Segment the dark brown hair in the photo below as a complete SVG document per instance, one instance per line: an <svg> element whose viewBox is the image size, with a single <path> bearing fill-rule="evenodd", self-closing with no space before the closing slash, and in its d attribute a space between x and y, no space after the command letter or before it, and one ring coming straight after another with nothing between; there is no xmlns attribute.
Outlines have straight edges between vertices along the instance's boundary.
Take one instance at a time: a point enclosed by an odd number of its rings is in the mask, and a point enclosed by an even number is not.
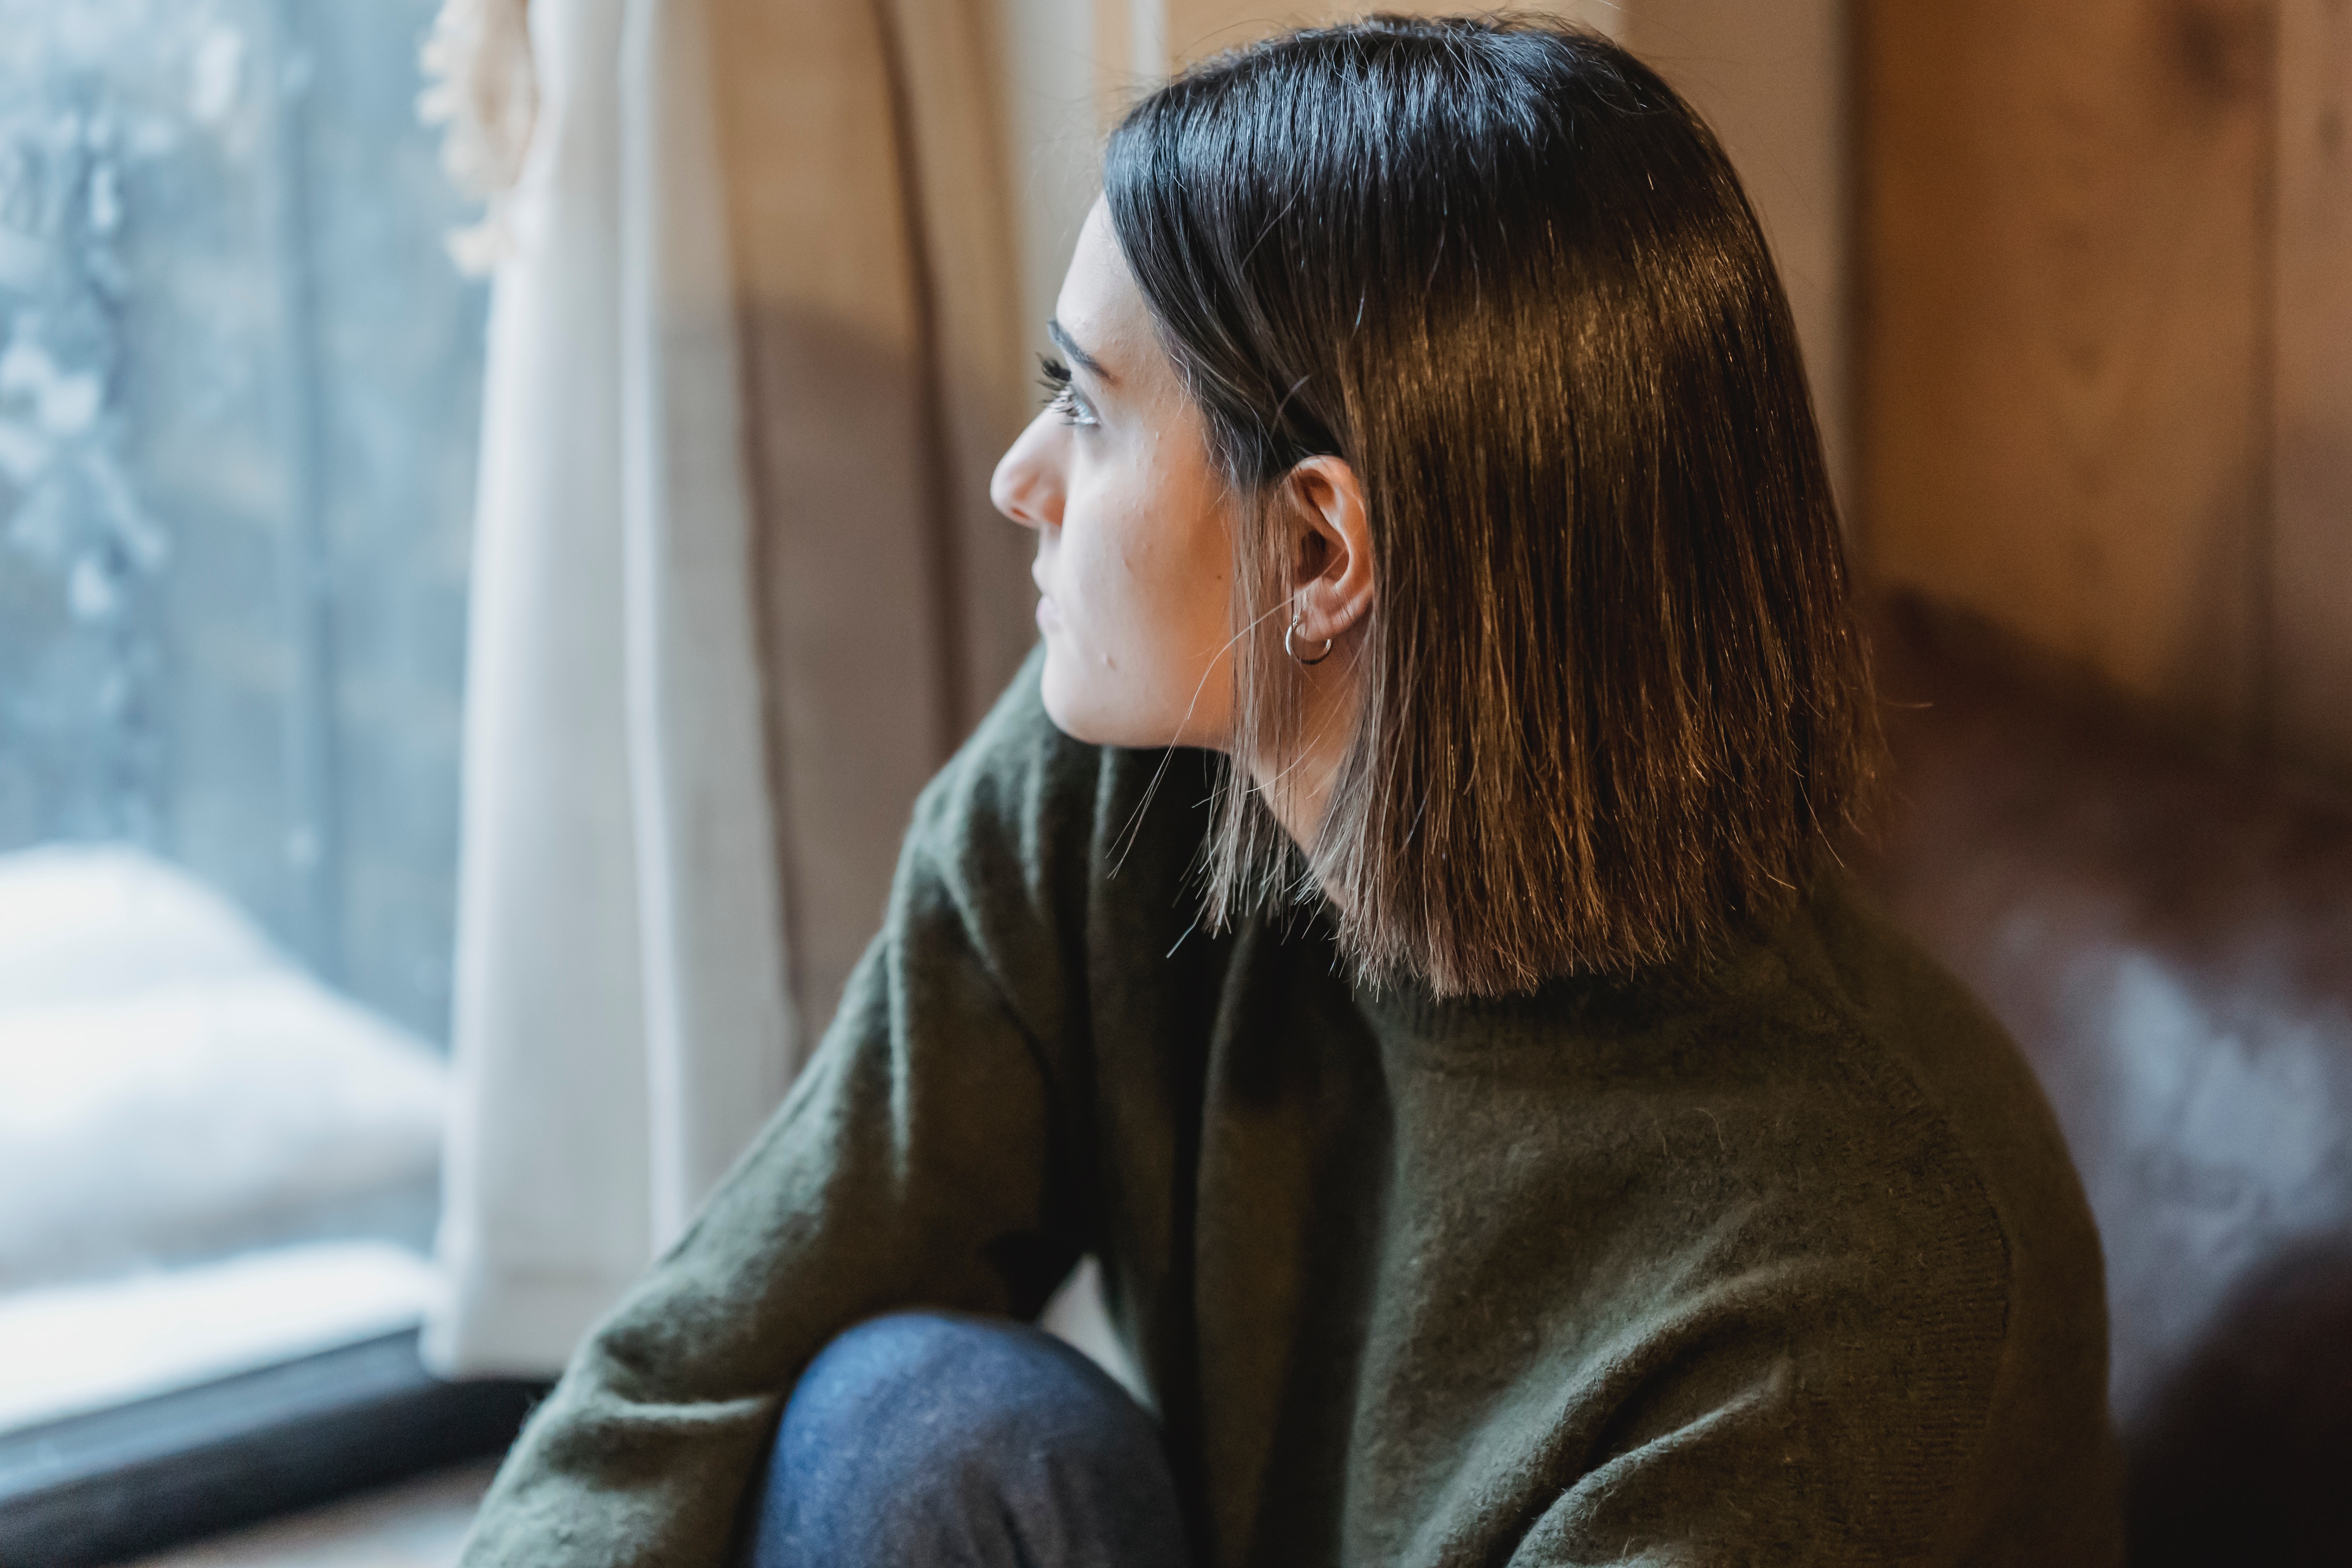
<svg viewBox="0 0 2352 1568"><path fill-rule="evenodd" d="M1622 971L1675 959L1771 913L1801 887L1877 773L1881 745L1818 431L1789 309L1758 222L1716 138L1651 69L1608 40L1543 19L1378 17L1280 36L1192 68L1139 103L1111 136L1104 179L1113 229L1241 505L1235 609L1238 759L1208 847L1208 914L1221 925L1261 900L1330 891L1343 949L1369 979L1416 975L1440 994L1508 994L1570 971ZM1361 718L1304 868L1250 779L1296 756L1299 673L1282 647L1290 581L1280 479L1316 454L1346 459L1364 489L1374 542L1375 601L1361 643Z"/></svg>

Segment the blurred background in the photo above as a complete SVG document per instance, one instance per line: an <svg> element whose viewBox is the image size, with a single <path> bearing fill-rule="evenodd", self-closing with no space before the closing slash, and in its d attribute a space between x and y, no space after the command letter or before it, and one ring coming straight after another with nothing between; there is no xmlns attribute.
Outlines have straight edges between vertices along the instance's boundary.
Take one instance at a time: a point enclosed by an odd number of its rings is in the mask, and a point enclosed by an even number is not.
<svg viewBox="0 0 2352 1568"><path fill-rule="evenodd" d="M907 810L1034 634L1025 536L990 511L985 478L1033 406L1042 324L1093 192L1100 137L1139 92L1183 64L1277 26L1349 13L1227 0L0 0L0 1561L119 1561L162 1542L494 1448L588 1323L681 1225L782 1092L877 921ZM2339 0L1599 0L1527 7L1574 17L1643 53L1709 118L1758 205L1795 306L1854 558L1876 605L1902 799L1886 843L1861 863L2027 1044L2064 1121L2106 1235L2139 1514L2156 1521L2184 1421L2281 1426L2272 1408L2183 1405L2168 1390L2268 1385L2227 1344L2337 1342L2352 1231L2352 16ZM2351 1458L2343 1402L2306 1415L2298 1463ZM440 1493L415 1561L446 1560L471 1492ZM2245 1280L2296 1294L2293 1332L2246 1318ZM1114 1360L1080 1281L1055 1320Z"/></svg>

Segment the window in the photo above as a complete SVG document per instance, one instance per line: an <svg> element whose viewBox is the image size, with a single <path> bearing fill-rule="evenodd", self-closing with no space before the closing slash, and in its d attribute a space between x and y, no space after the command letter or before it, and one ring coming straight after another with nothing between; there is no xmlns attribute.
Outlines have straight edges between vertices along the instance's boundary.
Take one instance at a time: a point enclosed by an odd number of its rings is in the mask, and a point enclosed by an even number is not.
<svg viewBox="0 0 2352 1568"><path fill-rule="evenodd" d="M448 265L441 236L467 217L414 111L430 0L0 0L0 1433L371 1340L414 1323L429 1280L448 1009L465 588L485 292Z"/></svg>

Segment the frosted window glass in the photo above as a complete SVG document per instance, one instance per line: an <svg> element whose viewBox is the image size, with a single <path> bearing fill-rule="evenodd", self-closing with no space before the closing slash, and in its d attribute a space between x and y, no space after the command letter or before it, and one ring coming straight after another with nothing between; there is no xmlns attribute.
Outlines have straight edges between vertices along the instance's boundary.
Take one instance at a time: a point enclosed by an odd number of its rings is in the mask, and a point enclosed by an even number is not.
<svg viewBox="0 0 2352 1568"><path fill-rule="evenodd" d="M452 270L441 237L469 218L414 114L432 0L0 0L0 1365L42 1352L30 1340L78 1321L109 1324L122 1363L176 1368L149 1382L201 1375L201 1358L130 1355L140 1303L195 1301L234 1321L227 1291L255 1279L283 1307L303 1295L288 1281L314 1276L326 1308L286 1343L313 1349L327 1322L377 1324L421 1289L422 1271L353 1260L425 1247L434 1206L453 914L466 575L485 294Z"/></svg>

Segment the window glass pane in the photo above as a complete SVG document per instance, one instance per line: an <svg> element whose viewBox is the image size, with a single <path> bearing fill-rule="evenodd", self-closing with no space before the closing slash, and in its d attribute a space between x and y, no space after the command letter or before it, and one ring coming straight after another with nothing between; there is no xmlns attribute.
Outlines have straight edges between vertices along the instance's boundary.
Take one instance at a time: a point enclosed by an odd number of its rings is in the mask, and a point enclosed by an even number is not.
<svg viewBox="0 0 2352 1568"><path fill-rule="evenodd" d="M448 1005L465 587L485 291L453 272L440 239L466 218L414 113L427 0L0 0L0 1428L414 1321L435 1209Z"/></svg>

